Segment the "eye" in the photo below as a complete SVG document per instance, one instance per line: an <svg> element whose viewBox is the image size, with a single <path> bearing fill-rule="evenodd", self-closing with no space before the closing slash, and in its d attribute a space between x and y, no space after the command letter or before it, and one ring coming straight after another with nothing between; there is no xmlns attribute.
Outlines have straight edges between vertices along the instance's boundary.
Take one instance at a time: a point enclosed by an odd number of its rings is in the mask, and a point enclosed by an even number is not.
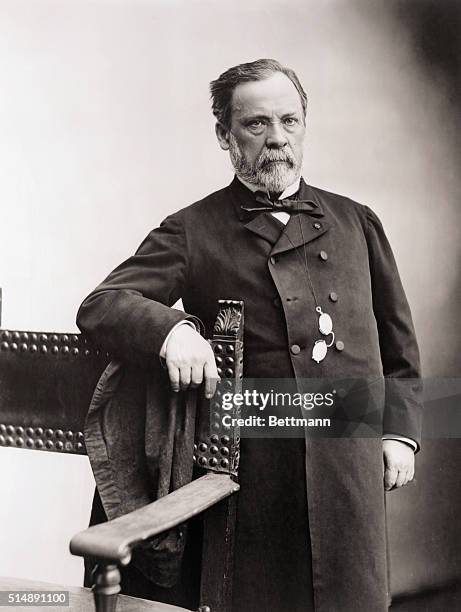
<svg viewBox="0 0 461 612"><path fill-rule="evenodd" d="M247 127L248 127L251 129L257 129L262 127L263 126L263 122L261 120L255 119L256 120L251 120L251 121L247 123Z"/></svg>
<svg viewBox="0 0 461 612"><path fill-rule="evenodd" d="M285 125L289 127L293 127L299 123L298 119L294 117L287 117L283 120Z"/></svg>

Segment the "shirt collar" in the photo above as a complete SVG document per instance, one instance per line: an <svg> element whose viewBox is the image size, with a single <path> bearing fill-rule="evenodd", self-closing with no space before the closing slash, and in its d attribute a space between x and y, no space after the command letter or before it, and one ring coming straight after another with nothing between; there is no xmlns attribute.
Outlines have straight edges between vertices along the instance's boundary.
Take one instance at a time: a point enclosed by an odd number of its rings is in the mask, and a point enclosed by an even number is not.
<svg viewBox="0 0 461 612"><path fill-rule="evenodd" d="M298 179L284 190L278 199L283 199L295 194L299 190L301 177L298 177ZM243 179L238 176L237 175L237 179L246 187L253 192L259 191L257 190L265 191L265 190L253 184L249 183Z"/></svg>

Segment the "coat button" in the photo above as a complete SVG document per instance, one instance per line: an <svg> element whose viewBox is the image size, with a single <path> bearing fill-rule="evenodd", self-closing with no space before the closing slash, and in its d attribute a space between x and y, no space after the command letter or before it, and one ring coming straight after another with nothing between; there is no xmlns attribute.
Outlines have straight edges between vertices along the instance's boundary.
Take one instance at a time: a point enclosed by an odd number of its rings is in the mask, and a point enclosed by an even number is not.
<svg viewBox="0 0 461 612"><path fill-rule="evenodd" d="M273 303L274 307L279 308L281 307L281 302L279 297L277 297L273 299Z"/></svg>
<svg viewBox="0 0 461 612"><path fill-rule="evenodd" d="M321 252L320 250L319 256L322 261L327 261L328 259L328 255L326 251L322 250Z"/></svg>
<svg viewBox="0 0 461 612"><path fill-rule="evenodd" d="M335 345L336 349L339 351L343 351L345 346L344 347L344 342L341 341L337 341Z"/></svg>
<svg viewBox="0 0 461 612"><path fill-rule="evenodd" d="M338 297L337 293L333 292L330 292L329 297L329 299L333 302L337 302L338 298Z"/></svg>
<svg viewBox="0 0 461 612"><path fill-rule="evenodd" d="M295 344L291 346L291 353L295 355L299 354L301 350L300 346L296 344Z"/></svg>
<svg viewBox="0 0 461 612"><path fill-rule="evenodd" d="M273 256L271 256L270 259L270 263L273 265L275 265L276 261L276 258Z"/></svg>
<svg viewBox="0 0 461 612"><path fill-rule="evenodd" d="M318 230L320 230L322 227L321 223L317 222L315 222L314 224L313 222L313 227Z"/></svg>

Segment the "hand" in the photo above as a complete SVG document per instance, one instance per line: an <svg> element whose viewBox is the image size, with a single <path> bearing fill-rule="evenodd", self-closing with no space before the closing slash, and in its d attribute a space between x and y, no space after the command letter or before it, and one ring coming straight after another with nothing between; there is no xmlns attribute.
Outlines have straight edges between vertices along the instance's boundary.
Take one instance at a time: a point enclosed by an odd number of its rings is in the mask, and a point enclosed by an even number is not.
<svg viewBox="0 0 461 612"><path fill-rule="evenodd" d="M383 473L385 489L388 491L392 489L401 487L410 482L414 478L415 464L414 450L407 444L398 440L387 439L383 441Z"/></svg>
<svg viewBox="0 0 461 612"><path fill-rule="evenodd" d="M205 378L205 396L209 399L214 395L219 377L213 352L208 342L196 331L190 325L180 325L171 333L166 346L165 358L172 390L176 392L199 386Z"/></svg>

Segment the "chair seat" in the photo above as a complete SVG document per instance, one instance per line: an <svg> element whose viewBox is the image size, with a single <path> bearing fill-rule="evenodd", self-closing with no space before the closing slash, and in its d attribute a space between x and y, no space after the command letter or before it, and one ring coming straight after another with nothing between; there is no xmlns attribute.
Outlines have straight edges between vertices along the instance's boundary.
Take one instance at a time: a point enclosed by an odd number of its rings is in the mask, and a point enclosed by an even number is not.
<svg viewBox="0 0 461 612"><path fill-rule="evenodd" d="M59 610L68 610L72 612L89 612L94 610L93 595L91 590L83 587L67 586L16 578L0 577L0 591L17 591L21 590L36 591L69 591L70 607L46 606L41 606L36 608L32 606L9 606L5 608L11 611L22 612L34 609L40 610L40 612L59 612ZM117 602L117 612L190 612L184 608L123 595L119 595Z"/></svg>

